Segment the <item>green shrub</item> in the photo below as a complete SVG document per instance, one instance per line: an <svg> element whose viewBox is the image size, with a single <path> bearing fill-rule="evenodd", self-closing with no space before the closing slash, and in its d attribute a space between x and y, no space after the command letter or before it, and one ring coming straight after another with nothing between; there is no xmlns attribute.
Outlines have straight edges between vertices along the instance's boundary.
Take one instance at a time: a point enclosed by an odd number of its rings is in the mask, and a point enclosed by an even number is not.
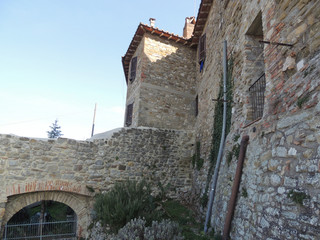
<svg viewBox="0 0 320 240"><path fill-rule="evenodd" d="M308 102L309 98L309 95L308 94L304 96L300 96L302 97L298 98L297 103L298 108L301 109L303 104L307 102Z"/></svg>
<svg viewBox="0 0 320 240"><path fill-rule="evenodd" d="M248 193L245 187L243 187L242 190L241 196L245 198L249 197L248 196Z"/></svg>
<svg viewBox="0 0 320 240"><path fill-rule="evenodd" d="M196 143L196 146L195 153L192 158L192 161L193 169L196 165L196 169L199 171L202 167L204 163L204 159L200 157L201 153L200 152L201 148L201 144L198 140Z"/></svg>
<svg viewBox="0 0 320 240"><path fill-rule="evenodd" d="M128 239L137 240L144 239L144 233L146 221L143 219L140 218L136 219L137 218L133 219L129 222L122 228L119 231L117 235L112 238L112 240L124 240Z"/></svg>
<svg viewBox="0 0 320 240"><path fill-rule="evenodd" d="M305 199L309 199L310 197L310 196L303 192L298 191L290 190L287 195L287 197L291 199L292 201L301 205L303 205L303 200Z"/></svg>
<svg viewBox="0 0 320 240"><path fill-rule="evenodd" d="M150 186L144 180L140 182L132 181L127 181L116 183L112 189L108 192L104 194L100 194L96 196L96 200L94 205L94 209L96 213L96 218L104 225L109 225L112 232L116 232L128 222L132 219L140 217L145 217L148 223L151 223L152 219L157 219L159 212L154 210L156 208L154 199L151 194L151 190Z"/></svg>
<svg viewBox="0 0 320 240"><path fill-rule="evenodd" d="M146 220L138 218L140 219L133 219L128 223L121 229L119 231L117 235L112 238L112 240L169 240L182 240L184 239L180 231L178 224L169 220L162 220L161 222L153 221L151 227L146 227Z"/></svg>
<svg viewBox="0 0 320 240"><path fill-rule="evenodd" d="M181 240L185 238L181 235L181 233L178 224L169 220L163 220L160 222L154 221L152 222L152 226L145 229L144 235L144 239L147 240L151 239L156 240Z"/></svg>

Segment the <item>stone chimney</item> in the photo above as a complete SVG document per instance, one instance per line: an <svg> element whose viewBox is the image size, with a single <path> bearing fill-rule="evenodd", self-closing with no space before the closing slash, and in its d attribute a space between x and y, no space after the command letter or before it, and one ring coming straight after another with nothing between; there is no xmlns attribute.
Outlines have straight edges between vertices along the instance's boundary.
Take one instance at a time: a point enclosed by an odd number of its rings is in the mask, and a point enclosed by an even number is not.
<svg viewBox="0 0 320 240"><path fill-rule="evenodd" d="M195 17L186 17L185 21L185 25L183 31L183 37L187 39L191 38L195 25L196 22Z"/></svg>
<svg viewBox="0 0 320 240"><path fill-rule="evenodd" d="M151 28L152 27L156 26L155 25L155 23L156 19L154 18L150 18L149 20Z"/></svg>

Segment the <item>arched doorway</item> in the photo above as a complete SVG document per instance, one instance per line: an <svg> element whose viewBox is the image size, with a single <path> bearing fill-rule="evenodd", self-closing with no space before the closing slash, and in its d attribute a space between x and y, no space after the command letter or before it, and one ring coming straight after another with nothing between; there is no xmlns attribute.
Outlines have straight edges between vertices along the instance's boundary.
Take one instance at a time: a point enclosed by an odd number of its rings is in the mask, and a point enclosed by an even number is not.
<svg viewBox="0 0 320 240"><path fill-rule="evenodd" d="M3 239L55 239L75 239L77 226L77 216L73 209L66 205L66 204L54 201L49 201L43 200L29 205L23 208L11 217L5 226L3 237Z"/></svg>
<svg viewBox="0 0 320 240"><path fill-rule="evenodd" d="M23 213L25 206L29 209L35 207L39 209L33 211L38 213L42 202L53 205L51 208L61 207L66 206L66 215L66 221L70 221L69 225L72 225L72 221L75 222L73 231L74 230L76 237L85 237L87 229L91 221L90 216L92 200L92 197L69 192L57 191L40 191L38 192L26 193L9 196L7 201L6 206L5 214L3 219L4 229L3 234L5 234L5 226L13 223L10 219L16 219L15 214L25 214ZM52 216L52 210L48 210L47 217L50 211ZM71 219L71 216L67 216L68 215L73 215L73 219ZM30 239L42 239L38 238L27 238ZM46 239L51 239L42 237L43 240ZM63 238L66 239L73 239L71 238ZM59 239L58 237L53 239ZM7 238L9 240L11 238ZM8 227L7 232L8 234ZM11 239L14 240L15 238Z"/></svg>

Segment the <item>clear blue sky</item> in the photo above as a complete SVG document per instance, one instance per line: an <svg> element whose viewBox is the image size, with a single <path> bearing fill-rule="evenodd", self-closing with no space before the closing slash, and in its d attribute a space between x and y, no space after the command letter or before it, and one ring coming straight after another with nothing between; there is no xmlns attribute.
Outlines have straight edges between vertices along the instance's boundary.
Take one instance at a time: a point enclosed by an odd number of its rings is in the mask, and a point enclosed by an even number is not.
<svg viewBox="0 0 320 240"><path fill-rule="evenodd" d="M57 118L64 137L83 140L90 137L95 103L97 103L95 134L123 126L126 91L126 84L120 57L125 54L140 21L147 24L150 17L156 18L156 27L182 36L185 17L197 15L200 0L125 0L121 1L101 0L0 0L0 133L14 134L21 136L46 138L49 127Z"/></svg>

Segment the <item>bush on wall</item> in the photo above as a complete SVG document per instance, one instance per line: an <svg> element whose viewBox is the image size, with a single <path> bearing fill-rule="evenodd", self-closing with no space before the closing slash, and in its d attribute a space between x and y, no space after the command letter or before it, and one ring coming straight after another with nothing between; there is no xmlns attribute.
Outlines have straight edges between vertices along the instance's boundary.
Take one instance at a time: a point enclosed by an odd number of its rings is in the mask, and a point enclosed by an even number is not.
<svg viewBox="0 0 320 240"><path fill-rule="evenodd" d="M132 219L140 217L144 217L150 223L152 219L156 219L159 212L155 211L156 206L154 197L151 194L151 186L144 180L140 182L132 181L127 181L116 183L110 191L106 193L97 195L96 200L94 205L94 209L96 213L96 220L101 221L102 225L107 225L110 227L111 231L116 232Z"/></svg>

